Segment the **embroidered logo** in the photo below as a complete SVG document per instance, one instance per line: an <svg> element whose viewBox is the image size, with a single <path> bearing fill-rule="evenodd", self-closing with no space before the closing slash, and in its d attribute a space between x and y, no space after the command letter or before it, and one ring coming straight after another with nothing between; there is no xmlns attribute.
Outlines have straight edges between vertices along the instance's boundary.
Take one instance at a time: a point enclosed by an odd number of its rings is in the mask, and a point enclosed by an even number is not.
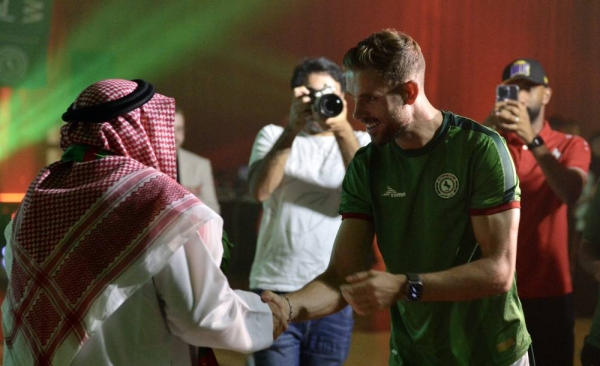
<svg viewBox="0 0 600 366"><path fill-rule="evenodd" d="M518 60L511 65L510 70L510 78L511 78L518 75L529 76L530 76L531 67L529 63L524 60Z"/></svg>
<svg viewBox="0 0 600 366"><path fill-rule="evenodd" d="M459 183L458 179L454 174L450 173L444 173L437 178L435 184L435 190L439 197L446 199L453 197L458 191L459 187Z"/></svg>
<svg viewBox="0 0 600 366"><path fill-rule="evenodd" d="M407 193L403 192L399 193L389 186L387 186L387 191L381 196L387 196L395 198L401 197L405 197Z"/></svg>

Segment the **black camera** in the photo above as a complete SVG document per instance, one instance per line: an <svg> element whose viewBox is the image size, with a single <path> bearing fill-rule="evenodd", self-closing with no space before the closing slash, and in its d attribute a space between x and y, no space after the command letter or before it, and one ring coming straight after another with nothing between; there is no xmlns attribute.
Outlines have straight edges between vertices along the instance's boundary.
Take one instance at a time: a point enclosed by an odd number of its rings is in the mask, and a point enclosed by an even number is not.
<svg viewBox="0 0 600 366"><path fill-rule="evenodd" d="M342 99L334 93L336 88L326 84L322 90L316 90L309 87L308 88L310 92L310 97L312 101L314 110L322 116L326 118L330 118L339 115L342 111L344 107Z"/></svg>

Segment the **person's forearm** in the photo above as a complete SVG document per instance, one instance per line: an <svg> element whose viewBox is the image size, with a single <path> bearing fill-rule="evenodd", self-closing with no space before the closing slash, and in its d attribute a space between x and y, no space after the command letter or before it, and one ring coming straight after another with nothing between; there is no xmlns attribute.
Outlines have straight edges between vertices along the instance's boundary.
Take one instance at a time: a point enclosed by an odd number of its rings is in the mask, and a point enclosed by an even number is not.
<svg viewBox="0 0 600 366"><path fill-rule="evenodd" d="M342 155L344 166L347 168L350 162L354 156L360 145L353 130L349 124L347 129L335 132L334 134Z"/></svg>
<svg viewBox="0 0 600 366"><path fill-rule="evenodd" d="M164 304L164 319L171 333L191 345L231 349L241 352L252 352L269 346L272 341L272 314L268 305L263 303L255 293L232 290L225 276L217 265L221 255L217 254L222 245L220 241L214 239L212 233L207 233L203 230L196 234L192 234L184 245L175 251L163 269L153 277L153 283L159 297ZM223 230L219 223L214 229ZM208 228L209 232L214 228Z"/></svg>
<svg viewBox="0 0 600 366"><path fill-rule="evenodd" d="M252 165L249 177L249 187L252 197L258 201L262 202L269 198L273 192L279 185L284 177L285 165L289 156L293 142L296 136L296 132L286 128L282 133L269 152L264 158Z"/></svg>
<svg viewBox="0 0 600 366"><path fill-rule="evenodd" d="M563 166L551 153L545 145L534 148L531 152L535 157L543 172L549 185L557 196L565 203L569 205L576 203L582 191L585 181L583 174L571 168Z"/></svg>
<svg viewBox="0 0 600 366"><path fill-rule="evenodd" d="M520 209L514 208L489 215L471 216L472 227L481 253L481 258L440 272L422 274L423 290L422 301L461 301L492 296L504 293L510 290L513 284L515 270L518 227L520 216Z"/></svg>
<svg viewBox="0 0 600 366"><path fill-rule="evenodd" d="M440 272L421 274L421 278L423 285L423 292L421 301L462 301L487 297L504 293L510 290L514 275L514 268L510 265L510 261L498 260L490 258L483 258L478 260ZM406 293L404 288L401 293Z"/></svg>
<svg viewBox="0 0 600 366"><path fill-rule="evenodd" d="M342 221L336 237L329 265L325 271L308 284L298 291L288 294L293 310L293 321L300 321L318 318L334 313L344 308L347 304L341 293L340 286L347 283L346 277L360 271L368 270L369 264L366 260L371 252L375 227L371 221L350 218Z"/></svg>
<svg viewBox="0 0 600 366"><path fill-rule="evenodd" d="M318 318L332 314L339 311L344 308L347 304L341 295L339 288L342 282L330 276L326 272L315 279L298 291L287 294L287 296L292 305L292 317L293 321L304 321Z"/></svg>

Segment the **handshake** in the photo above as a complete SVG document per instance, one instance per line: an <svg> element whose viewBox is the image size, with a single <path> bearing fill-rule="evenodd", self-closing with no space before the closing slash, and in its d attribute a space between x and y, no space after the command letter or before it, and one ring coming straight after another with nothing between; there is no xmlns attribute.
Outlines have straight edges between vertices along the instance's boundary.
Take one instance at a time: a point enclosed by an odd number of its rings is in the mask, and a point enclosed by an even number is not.
<svg viewBox="0 0 600 366"><path fill-rule="evenodd" d="M357 314L365 315L388 308L398 301L404 298L404 291L407 281L405 274L398 275L380 271L370 270L352 274L345 277L345 283L339 286L341 298L337 310L341 309L341 301L350 305ZM301 309L303 313L302 319L306 314L307 303L297 304L295 311L291 302L285 295L280 296L270 291L262 291L261 300L269 305L273 318L273 338L275 339L286 330L292 319L297 318ZM320 303L314 307L322 310L327 304ZM331 310L337 307L329 303ZM316 314L311 314L313 318ZM324 316L329 314L320 314Z"/></svg>
<svg viewBox="0 0 600 366"><path fill-rule="evenodd" d="M269 306L271 310L273 319L273 338L274 340L289 327L288 326L292 319L292 305L288 298L284 295L280 296L270 291L263 291L261 295L261 300Z"/></svg>

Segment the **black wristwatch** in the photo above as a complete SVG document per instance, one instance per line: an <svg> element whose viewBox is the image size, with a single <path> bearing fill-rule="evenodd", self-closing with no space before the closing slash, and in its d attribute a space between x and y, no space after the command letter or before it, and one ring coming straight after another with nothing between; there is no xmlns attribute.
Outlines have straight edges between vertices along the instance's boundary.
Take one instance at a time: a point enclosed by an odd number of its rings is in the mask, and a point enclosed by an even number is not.
<svg viewBox="0 0 600 366"><path fill-rule="evenodd" d="M423 292L423 285L420 278L419 274L411 273L406 273L407 279L408 280L407 284L407 288L405 298L407 301L416 302L420 300Z"/></svg>
<svg viewBox="0 0 600 366"><path fill-rule="evenodd" d="M532 150L540 146L544 145L544 141L538 134L532 141L532 142L526 145L528 149L528 150Z"/></svg>

